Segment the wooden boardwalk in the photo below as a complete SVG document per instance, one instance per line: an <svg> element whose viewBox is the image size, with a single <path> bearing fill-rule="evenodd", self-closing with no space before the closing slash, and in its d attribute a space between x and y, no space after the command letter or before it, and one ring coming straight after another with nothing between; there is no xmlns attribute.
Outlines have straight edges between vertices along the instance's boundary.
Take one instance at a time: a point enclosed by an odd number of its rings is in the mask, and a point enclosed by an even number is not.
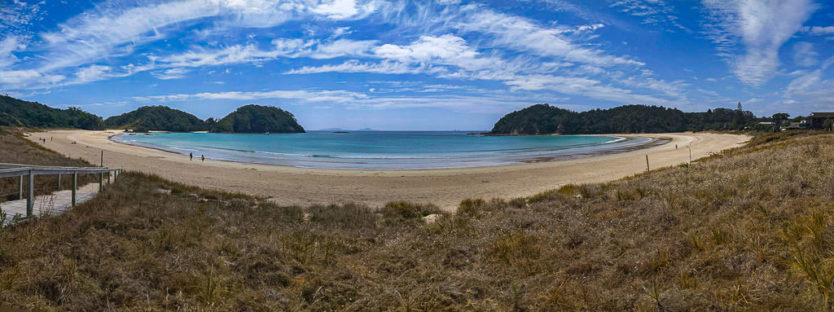
<svg viewBox="0 0 834 312"><path fill-rule="evenodd" d="M72 207L71 200L72 190L63 190L46 195L36 196L33 209L33 215L37 217L55 215L62 213ZM7 216L6 221L7 225L13 219L15 215L26 216L27 200L25 199L4 202L0 202L0 208ZM76 204L82 203L95 197L99 190L99 182L88 184L78 189L76 195Z"/></svg>

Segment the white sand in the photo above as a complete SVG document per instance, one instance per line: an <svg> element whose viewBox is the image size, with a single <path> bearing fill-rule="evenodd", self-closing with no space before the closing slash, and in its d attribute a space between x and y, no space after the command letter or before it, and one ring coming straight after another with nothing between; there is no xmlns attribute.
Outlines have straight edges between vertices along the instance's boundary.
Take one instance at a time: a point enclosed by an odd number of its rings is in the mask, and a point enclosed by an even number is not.
<svg viewBox="0 0 834 312"><path fill-rule="evenodd" d="M433 203L445 209L453 210L461 200L468 198L512 198L532 195L570 183L576 184L606 182L644 172L646 167L645 155L649 156L652 169L677 165L689 161L689 144L695 159L743 144L750 138L744 135L696 133L641 134L642 137L663 137L672 139L669 143L640 150L576 159L491 167L448 169L409 170L312 169L206 160L203 164L199 160L189 161L189 156L112 142L107 138L121 131L56 130L31 134L30 140L38 142L37 138L46 138L46 147L72 158L81 158L95 164L99 163L101 150L105 151L104 166L156 174L170 180L204 188L222 190L272 198L276 203L302 205L355 202L377 207L391 201L403 200L420 203Z"/></svg>

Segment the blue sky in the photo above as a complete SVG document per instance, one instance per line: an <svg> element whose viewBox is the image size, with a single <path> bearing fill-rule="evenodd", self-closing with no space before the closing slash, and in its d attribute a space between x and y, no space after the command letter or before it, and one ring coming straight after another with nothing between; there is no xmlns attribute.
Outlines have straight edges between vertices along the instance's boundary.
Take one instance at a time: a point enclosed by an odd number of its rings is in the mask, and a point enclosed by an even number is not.
<svg viewBox="0 0 834 312"><path fill-rule="evenodd" d="M191 112L201 118L221 117L243 104L276 105L294 113L305 128L364 128L412 130L488 130L501 115L540 102L580 111L629 104L661 105L694 112L719 107L734 108L738 101L759 116L783 111L795 115L834 108L834 9L831 2L804 0L706 0L702 1L626 0L590 1L544 0L497 1L271 0L102 1L38 1L0 0L0 92L57 107L75 106L106 117L147 105L161 104Z"/></svg>

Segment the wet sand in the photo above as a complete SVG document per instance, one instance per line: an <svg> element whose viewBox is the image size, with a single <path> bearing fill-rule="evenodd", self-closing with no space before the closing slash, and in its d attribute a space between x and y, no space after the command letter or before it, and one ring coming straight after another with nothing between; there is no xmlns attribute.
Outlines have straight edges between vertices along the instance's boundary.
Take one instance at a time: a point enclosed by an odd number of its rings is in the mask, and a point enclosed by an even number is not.
<svg viewBox="0 0 834 312"><path fill-rule="evenodd" d="M108 137L122 132L114 131L54 130L30 134L30 140L72 158L81 158L95 164L100 162L100 152L104 150L104 166L155 174L170 180L200 187L267 197L280 204L305 206L319 204L356 202L379 208L387 202L403 200L420 203L433 203L447 210L453 210L461 200L468 198L512 198L532 195L570 183L576 184L606 182L644 172L646 168L645 155L649 156L651 169L678 165L689 161L689 145L694 159L744 144L750 137L742 135L707 133L680 133L625 135L617 134L613 136L629 137L638 136L670 139L667 143L642 149L582 158L490 167L445 169L403 170L313 169L207 160L203 164L197 157L191 162L188 156L154 149L111 142ZM46 143L39 142L37 138L46 138Z"/></svg>

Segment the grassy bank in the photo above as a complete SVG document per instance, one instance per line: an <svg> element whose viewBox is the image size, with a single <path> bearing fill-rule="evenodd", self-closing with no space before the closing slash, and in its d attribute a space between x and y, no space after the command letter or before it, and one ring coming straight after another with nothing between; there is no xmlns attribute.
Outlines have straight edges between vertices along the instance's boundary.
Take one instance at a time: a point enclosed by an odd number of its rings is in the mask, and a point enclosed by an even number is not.
<svg viewBox="0 0 834 312"><path fill-rule="evenodd" d="M570 186L524 199L463 201L455 215L446 215L427 225L422 217L438 210L396 202L376 211L358 205L299 207L281 207L250 197L201 190L138 174L126 174L101 195L63 215L25 223L0 231L0 301L33 310L212 310L216 311L325 310L477 311L628 310L825 310L830 304L834 274L834 181L834 134L757 137L752 144L687 166L670 168L607 184Z"/></svg>
<svg viewBox="0 0 834 312"><path fill-rule="evenodd" d="M5 127L0 127L0 162L32 165L53 166L86 167L92 165L81 159L70 159L46 149L37 144L26 139L21 129ZM0 202L18 199L19 188L18 179L0 179ZM35 193L39 195L54 192L58 187L58 177L53 175L38 176L35 180ZM80 185L99 181L95 175L80 175L78 181ZM62 189L69 189L72 183L70 178L65 177L61 182ZM24 195L28 190L28 182L24 182Z"/></svg>

